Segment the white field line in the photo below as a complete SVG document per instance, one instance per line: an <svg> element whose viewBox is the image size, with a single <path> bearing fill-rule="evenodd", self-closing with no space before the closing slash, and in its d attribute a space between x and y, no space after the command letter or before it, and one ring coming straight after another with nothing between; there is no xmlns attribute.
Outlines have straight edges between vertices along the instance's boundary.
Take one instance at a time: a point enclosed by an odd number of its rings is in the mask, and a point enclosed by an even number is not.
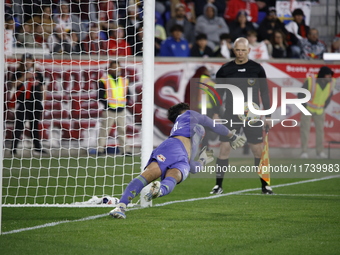
<svg viewBox="0 0 340 255"><path fill-rule="evenodd" d="M102 214L83 218L76 220L68 220L56 222L48 223L42 225L14 230L1 233L4 235L18 233L31 230L38 229L55 226L60 224L67 223L86 221L108 216L108 213ZM261 190L261 188L255 188L251 189L248 189L237 191L227 193L223 194L205 197L188 199L182 200L171 201L159 204L155 204L154 207L159 207L177 203L194 202L192 201L206 200L213 199L226 196L235 195L239 195L248 192ZM272 188L292 186L292 185L296 185L313 182L336 178L340 178L340 175L332 175L334 176L329 176L321 178L301 181L296 182L277 185L272 186ZM127 211L135 210L142 208L132 208ZM265 196L271 196L270 194ZM253 195L252 193L248 195ZM287 195L282 195L285 196Z"/></svg>
<svg viewBox="0 0 340 255"><path fill-rule="evenodd" d="M273 196L295 196L300 197L298 196L305 197L340 197L340 195L332 194L273 194ZM244 196L263 196L263 194L255 193L248 193L246 194L237 194L235 195Z"/></svg>

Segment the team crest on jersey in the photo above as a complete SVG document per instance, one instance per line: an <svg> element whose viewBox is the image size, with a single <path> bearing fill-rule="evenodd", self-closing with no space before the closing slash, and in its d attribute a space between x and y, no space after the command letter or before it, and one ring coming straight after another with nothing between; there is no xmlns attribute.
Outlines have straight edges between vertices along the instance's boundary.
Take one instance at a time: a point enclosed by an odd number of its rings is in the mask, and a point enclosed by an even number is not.
<svg viewBox="0 0 340 255"><path fill-rule="evenodd" d="M157 160L163 162L166 160L166 157L161 154L160 154L158 155L157 156Z"/></svg>
<svg viewBox="0 0 340 255"><path fill-rule="evenodd" d="M257 79L249 78L248 80L248 84L251 86L253 86L255 84L256 80Z"/></svg>

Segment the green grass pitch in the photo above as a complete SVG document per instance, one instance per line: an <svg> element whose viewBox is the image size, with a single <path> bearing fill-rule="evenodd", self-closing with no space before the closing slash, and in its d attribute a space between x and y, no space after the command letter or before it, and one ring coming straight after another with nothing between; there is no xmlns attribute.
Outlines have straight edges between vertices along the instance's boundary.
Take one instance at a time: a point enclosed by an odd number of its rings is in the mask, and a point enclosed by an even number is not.
<svg viewBox="0 0 340 255"><path fill-rule="evenodd" d="M2 232L6 234L0 236L0 254L170 254L320 254L340 254L340 178L335 178L274 188L275 195L260 195L260 190L256 190L223 196L210 199L179 202L189 199L209 197L209 193L215 182L213 178L192 176L175 188L174 192L167 196L154 200L154 207L127 211L127 220L113 219L106 215L112 209L106 207L98 208L2 207ZM52 162L48 159L33 161L29 164L24 159L20 163L4 160L5 169L11 164L21 164L34 174L35 170L40 177L44 171L67 162L66 166L60 167L60 171L67 171L78 176L71 181L81 183L85 174L94 176L95 171L110 174L121 174L119 167L113 168L107 164L125 164L130 167L140 167L138 159L132 158L125 162L118 162L116 158L100 159L90 159ZM242 190L260 188L259 178L229 178L226 173L224 184L224 193L229 193ZM339 160L271 159L271 163L287 165L294 164L339 164ZM285 178L272 176L272 186L297 182L320 177L311 173L305 178L294 178L293 174ZM233 159L230 163L252 165L252 159ZM108 178L92 178L90 183L112 182ZM11 233L10 231L39 226L50 223L46 227ZM66 190L61 188L60 192L75 193L74 189ZM62 186L64 181L55 177L54 181ZM44 177L40 182L36 180L35 184L44 185ZM113 190L97 190L107 194ZM38 168L46 169L38 174ZM255 173L249 173L250 177L256 177ZM90 220L86 218L91 216L98 216ZM4 177L8 176L8 172L4 171ZM76 190L80 194L85 190ZM340 176L339 172L331 174ZM94 191L89 188L88 193ZM81 168L76 165L83 164Z"/></svg>

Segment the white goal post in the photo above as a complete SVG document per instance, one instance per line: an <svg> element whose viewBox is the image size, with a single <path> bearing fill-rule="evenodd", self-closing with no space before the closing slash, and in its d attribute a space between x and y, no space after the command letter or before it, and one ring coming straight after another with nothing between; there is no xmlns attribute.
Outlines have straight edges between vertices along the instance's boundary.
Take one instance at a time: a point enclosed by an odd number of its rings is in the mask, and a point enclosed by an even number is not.
<svg viewBox="0 0 340 255"><path fill-rule="evenodd" d="M25 44L29 37L29 33L41 35L40 31L26 31L26 20L15 21L22 24L11 31L2 27L1 39L2 48L8 47L6 52L1 51L1 73L0 83L5 93L1 94L2 102L1 108L3 113L1 139L3 146L1 155L0 188L0 230L1 228L1 206L95 206L86 203L94 197L120 197L127 184L142 171L153 149L154 81L154 46L155 0L143 0L143 6L137 1L110 1L117 4L117 20L110 23L109 36L113 33L118 37L119 30L133 26L124 19L131 16L130 11L137 10L139 26L143 27L142 32L135 27L136 45L131 45L132 53L125 56L118 53L122 46L117 46L115 53L97 54L83 54L83 48L76 54L54 53L49 44L52 40L42 41L42 47L38 47L38 42L32 47ZM8 106L16 95L16 89L8 85L13 83L13 77L17 77L17 68L25 53L33 54L35 64L35 74L41 72L44 78L44 108L39 126L39 131L42 148L49 155L34 155L37 150L30 122L26 121L14 154L13 145L17 118L18 102L13 109ZM125 125L126 145L122 146L118 130L120 126L116 123L109 129L105 156L98 156L98 146L97 142L102 123L103 106L99 102L97 88L99 79L106 74L109 62L117 59L121 65L123 79L129 80L129 95L126 114L123 116ZM75 32L79 37L79 46L94 22L100 22L99 18L94 21L90 19L79 32L72 26L67 32L71 38ZM59 32L63 24L57 24L49 36ZM128 147L132 147L132 156L120 153ZM57 16L61 6L53 6L53 16ZM142 206L151 206L151 203L146 203L141 195L140 200ZM100 15L100 9L97 13L91 13L87 16L95 17ZM111 43L109 38L98 40L107 42L106 47ZM11 6L15 18L15 11L21 6ZM125 34L123 38L126 42L132 35ZM18 40L9 42L4 39L4 34L8 38ZM0 10L0 15L5 16L4 5ZM119 2L129 2L127 6L121 7ZM73 13L79 18L84 13ZM41 11L44 6L34 6ZM143 32L143 39L136 39ZM136 50L138 43L144 45ZM99 1L89 1L95 5ZM36 25L37 19L30 26ZM111 41L118 44L119 40ZM24 41L19 44L19 39Z"/></svg>

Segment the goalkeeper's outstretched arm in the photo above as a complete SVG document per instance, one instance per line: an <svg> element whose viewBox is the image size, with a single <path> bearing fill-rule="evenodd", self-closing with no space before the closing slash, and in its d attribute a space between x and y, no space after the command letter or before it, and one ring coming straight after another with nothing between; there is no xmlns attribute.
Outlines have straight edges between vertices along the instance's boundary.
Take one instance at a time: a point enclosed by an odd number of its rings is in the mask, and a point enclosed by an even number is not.
<svg viewBox="0 0 340 255"><path fill-rule="evenodd" d="M246 137L244 135L240 136L236 134L236 130L230 131L228 128L221 124L214 123L214 121L210 118L205 115L203 115L193 111L191 111L191 118L201 125L209 128L214 132L220 135L223 135L228 137L232 148L235 149L244 145L246 141Z"/></svg>

